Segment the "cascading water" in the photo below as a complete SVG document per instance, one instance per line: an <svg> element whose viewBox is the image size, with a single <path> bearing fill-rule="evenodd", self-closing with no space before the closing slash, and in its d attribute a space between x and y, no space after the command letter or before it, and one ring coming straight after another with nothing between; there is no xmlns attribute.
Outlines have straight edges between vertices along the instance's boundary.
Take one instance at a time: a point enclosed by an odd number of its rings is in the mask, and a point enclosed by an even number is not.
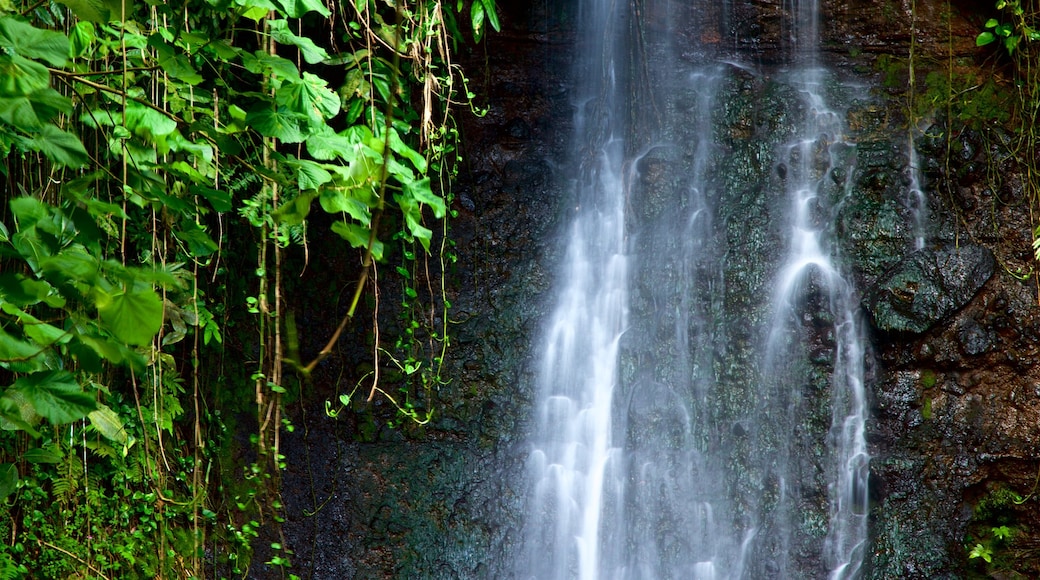
<svg viewBox="0 0 1040 580"><path fill-rule="evenodd" d="M920 165L915 143L914 132L908 137L909 174L908 197L907 202L911 210L914 222L913 226L914 246L915 251L925 248L928 214L928 205L922 182Z"/></svg>
<svg viewBox="0 0 1040 580"><path fill-rule="evenodd" d="M781 186L775 195L787 195L786 224L771 225L788 244L775 269L774 292L739 299L765 314L756 326L751 312L730 311L725 271L742 251L723 233L721 199L734 199L721 178L716 113L727 106L718 96L739 68L723 49L730 3L704 2L702 9L663 0L582 0L577 70L575 193L556 301L541 346L533 448L527 464L531 490L516 577L538 579L677 578L703 580L753 578L858 577L866 544L867 473L865 379L866 345L854 290L843 272L832 235L837 211L846 193L842 176L853 170L854 147L844 141L841 115L825 103L826 72L815 61L819 17L815 2L795 2L785 7L792 17L793 65L776 79L801 94L805 118L792 132L796 138L776 151ZM701 30L694 51L678 59L669 41L684 25L691 18ZM830 426L805 427L813 407L823 407ZM728 328L727 319L748 316L740 332ZM763 337L757 350L747 339L756 332ZM748 368L731 370L739 356ZM811 394L806 384L824 385Z"/></svg>

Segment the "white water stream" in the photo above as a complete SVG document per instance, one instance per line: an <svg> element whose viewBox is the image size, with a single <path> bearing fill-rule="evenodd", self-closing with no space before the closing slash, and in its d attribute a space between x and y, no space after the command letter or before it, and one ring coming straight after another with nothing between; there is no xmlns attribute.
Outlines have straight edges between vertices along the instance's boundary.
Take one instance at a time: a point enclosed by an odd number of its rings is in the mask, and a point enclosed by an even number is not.
<svg viewBox="0 0 1040 580"><path fill-rule="evenodd" d="M732 67L705 51L704 62L681 69L671 61L659 63L667 90L688 96L683 112L664 111L665 123L695 123L693 142L669 143L668 130L643 140L649 147L631 145L632 120L652 105L628 100L633 83L645 82L634 70L629 32L647 12L667 21L668 2L653 0L633 4L611 0L581 0L576 91L574 198L552 312L539 342L538 389L528 473L531 489L516 577L538 580L656 578L711 580L769 577L799 579L793 553L806 543L800 534L806 458L799 456L812 444L801 440L810 370L826 366L831 424L819 446L826 488L826 539L817 541L818 559L834 580L858 578L866 546L869 455L866 448L865 339L856 297L831 240L834 217L846 193L833 172L850 173L855 156L845 138L841 113L826 103L828 73L816 63L819 17L816 2L788 1L794 66L777 77L802 95L806 112L793 140L777 153L784 170L783 189L773 194L787 200L781 236L786 245L772 285L759 359L759 396L737 428L715 426L712 406L726 397L716 375L726 333L713 330L712 299L721 291L719 269L727 267L717 241L715 217L720 193L711 172L718 153L711 132L718 91ZM632 200L641 162L652 154L685 169L676 199L654 219L633 216ZM734 463L737 430L751 443L741 466ZM822 347L809 346L808 327L830 339ZM740 497L733 481L742 481L740 490L767 488L757 497ZM758 476L774 483L748 482Z"/></svg>

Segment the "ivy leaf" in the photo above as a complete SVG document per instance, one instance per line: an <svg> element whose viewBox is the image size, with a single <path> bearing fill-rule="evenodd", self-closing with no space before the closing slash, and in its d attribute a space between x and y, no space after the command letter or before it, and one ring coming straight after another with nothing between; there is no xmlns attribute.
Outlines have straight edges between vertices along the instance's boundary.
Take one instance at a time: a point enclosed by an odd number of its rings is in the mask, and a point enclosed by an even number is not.
<svg viewBox="0 0 1040 580"><path fill-rule="evenodd" d="M354 223L350 223L342 221L338 221L333 223L331 227L332 231L338 234L355 248L367 248L369 241L370 229ZM377 238L372 245L372 258L378 261L382 260L383 250L383 244Z"/></svg>
<svg viewBox="0 0 1040 580"><path fill-rule="evenodd" d="M55 31L37 28L27 23L8 16L0 18L0 47L14 53L28 58L43 60L56 67L64 66L67 61L69 50L69 40L65 35Z"/></svg>
<svg viewBox="0 0 1040 580"><path fill-rule="evenodd" d="M322 48L317 45L311 38L298 36L291 31L287 21L283 19L268 21L269 29L274 40L281 44L295 46L300 49L301 54L305 62L309 64L316 64L329 59L328 53ZM290 14L291 17L298 17Z"/></svg>
<svg viewBox="0 0 1040 580"><path fill-rule="evenodd" d="M203 78L192 64L190 59L184 54L177 51L162 39L161 34L155 33L148 40L148 45L154 49L158 58L159 66L171 77L182 81L193 86L202 82Z"/></svg>
<svg viewBox="0 0 1040 580"><path fill-rule="evenodd" d="M11 388L23 394L33 406L36 412L54 424L63 424L81 419L97 408L93 395L84 392L71 373L64 371L43 371L30 374L17 379Z"/></svg>
<svg viewBox="0 0 1040 580"><path fill-rule="evenodd" d="M31 140L32 148L42 153L56 165L74 168L86 166L89 162L90 158L81 141L75 136L48 123Z"/></svg>
<svg viewBox="0 0 1040 580"><path fill-rule="evenodd" d="M147 345L161 328L163 317L163 303L153 289L135 291L127 290L111 296L99 291L98 310L101 320L117 339L131 345Z"/></svg>
<svg viewBox="0 0 1040 580"><path fill-rule="evenodd" d="M253 127L262 135L278 139L285 143L302 143L306 137L303 127L307 120L297 113L287 111L280 107L275 109L265 104L261 104L258 109L251 111L246 118L246 124Z"/></svg>
<svg viewBox="0 0 1040 580"><path fill-rule="evenodd" d="M318 194L315 190L301 194L292 200L284 204L274 212L274 216L278 223L290 225L297 225L302 224L309 214L311 204Z"/></svg>

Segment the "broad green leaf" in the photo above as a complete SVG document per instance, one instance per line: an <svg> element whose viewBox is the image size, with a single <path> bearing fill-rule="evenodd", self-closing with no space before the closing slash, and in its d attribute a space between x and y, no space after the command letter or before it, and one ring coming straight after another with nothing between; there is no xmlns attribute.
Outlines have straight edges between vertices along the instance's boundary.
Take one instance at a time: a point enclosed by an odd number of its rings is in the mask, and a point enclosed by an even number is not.
<svg viewBox="0 0 1040 580"><path fill-rule="evenodd" d="M0 428L7 431L24 430L31 430L39 423L41 419L26 396L17 390L7 389L0 398Z"/></svg>
<svg viewBox="0 0 1040 580"><path fill-rule="evenodd" d="M15 54L0 54L0 96L15 97L29 95L36 91L50 87L50 73L44 65Z"/></svg>
<svg viewBox="0 0 1040 580"><path fill-rule="evenodd" d="M246 123L262 135L278 139L285 143L300 143L307 137L303 127L306 127L306 118L299 114L293 112L289 112L282 108L274 109L267 105L261 104L260 108L252 111L247 115Z"/></svg>
<svg viewBox="0 0 1040 580"><path fill-rule="evenodd" d="M325 124L318 131L307 137L306 142L307 151L314 158L320 160L332 160L338 158L348 161L352 160L355 154L355 144L348 137L336 133Z"/></svg>
<svg viewBox="0 0 1040 580"><path fill-rule="evenodd" d="M125 346L108 339L89 335L80 334L78 337L81 342L91 348L100 357L114 364L121 364L128 363L135 368L139 368L143 366L143 361L137 353L129 349Z"/></svg>
<svg viewBox="0 0 1040 580"><path fill-rule="evenodd" d="M70 33L69 40L69 56L73 58L77 58L86 54L91 50L92 46L96 39L96 30L94 25L91 21L82 19L74 25Z"/></svg>
<svg viewBox="0 0 1040 580"><path fill-rule="evenodd" d="M148 38L148 46L154 49L160 66L170 77L183 81L193 86L204 80L193 65L188 56L166 42L158 32Z"/></svg>
<svg viewBox="0 0 1040 580"><path fill-rule="evenodd" d="M278 7L272 2L268 0L235 0L235 4L243 8L242 15L253 20L258 22L267 16L269 12L278 10Z"/></svg>
<svg viewBox="0 0 1040 580"><path fill-rule="evenodd" d="M147 345L161 328L163 317L163 307L161 299L153 290L128 290L110 296L100 291L97 305L99 315L103 324L119 340L132 345Z"/></svg>
<svg viewBox="0 0 1040 580"><path fill-rule="evenodd" d="M22 326L24 334L41 346L50 346L56 343L67 343L71 337L66 331L44 322L24 311L9 303L3 303L0 307L5 313L15 317Z"/></svg>
<svg viewBox="0 0 1040 580"><path fill-rule="evenodd" d="M187 245L189 253L193 256L201 258L210 255L218 250L218 246L214 240L200 227L192 221L188 220L184 220L181 225L181 229L174 231L175 236Z"/></svg>
<svg viewBox="0 0 1040 580"><path fill-rule="evenodd" d="M403 142L396 130L391 129L389 142L392 151L407 158L421 174L425 174L427 169L427 165L425 157L420 153L413 149Z"/></svg>
<svg viewBox="0 0 1040 580"><path fill-rule="evenodd" d="M343 212L348 214L363 226L368 227L371 220L370 208L362 201L350 194L356 192L360 188L327 187L322 189L319 201L323 209L328 213L335 214Z"/></svg>
<svg viewBox="0 0 1040 580"><path fill-rule="evenodd" d="M11 463L0 464L0 501L5 499L17 490L19 481L19 475L16 464Z"/></svg>
<svg viewBox="0 0 1040 580"><path fill-rule="evenodd" d="M56 165L76 168L85 166L90 162L90 158L81 141L77 137L50 124L46 124L31 140L32 147L46 156Z"/></svg>
<svg viewBox="0 0 1040 580"><path fill-rule="evenodd" d="M310 64L316 64L328 59L329 55L324 49L320 47L310 38L298 36L291 31L286 20L280 19L278 20L269 20L268 24L270 32L275 41L283 45L291 45L299 48L304 61Z"/></svg>
<svg viewBox="0 0 1040 580"><path fill-rule="evenodd" d="M92 425L101 435L110 440L125 445L128 443L129 439L122 420L112 409L107 406L99 403L96 410L89 412L88 416Z"/></svg>
<svg viewBox="0 0 1040 580"><path fill-rule="evenodd" d="M168 116L142 104L134 102L128 102L126 108L126 125L133 133L144 138L150 142L155 142L159 138L169 135L177 129L177 123Z"/></svg>
<svg viewBox="0 0 1040 580"><path fill-rule="evenodd" d="M41 464L56 464L61 463L64 458L64 454L58 445L52 443L41 447L29 449L22 455L22 459L30 463Z"/></svg>
<svg viewBox="0 0 1040 580"><path fill-rule="evenodd" d="M15 249L35 272L39 272L40 268L40 262L51 254L50 250L47 246L41 239L35 227L22 228L22 229L12 236L11 243Z"/></svg>
<svg viewBox="0 0 1040 580"><path fill-rule="evenodd" d="M352 247L359 248L367 248L369 242L370 230L357 224L338 221L332 224L331 229L351 244ZM383 244L377 238L372 245L372 258L378 261L382 260L383 250Z"/></svg>
<svg viewBox="0 0 1040 580"><path fill-rule="evenodd" d="M9 205L18 222L19 229L23 230L35 225L36 223L50 215L50 211L49 206L35 197L27 196L19 196L10 200Z"/></svg>
<svg viewBox="0 0 1040 580"><path fill-rule="evenodd" d="M324 126L324 121L335 117L339 111L340 101L338 95L328 87L324 80L310 73L304 73L303 81L297 82L288 82L282 85L276 95L276 102L292 111L306 116L314 127Z"/></svg>
<svg viewBox="0 0 1040 580"><path fill-rule="evenodd" d="M54 255L41 258L39 268L52 282L59 284L73 281L92 286L97 283L99 278L100 264L96 258L77 245L73 245L61 251Z"/></svg>
<svg viewBox="0 0 1040 580"><path fill-rule="evenodd" d="M9 16L0 18L0 48L31 59L41 59L53 66L60 67L66 64L69 51L69 40L65 35L55 31L37 28L27 23Z"/></svg>
<svg viewBox="0 0 1040 580"><path fill-rule="evenodd" d="M296 160L288 163L296 169L298 189L302 191L317 189L321 186L332 181L333 177L331 173L320 164L312 161L304 160Z"/></svg>
<svg viewBox="0 0 1040 580"><path fill-rule="evenodd" d="M45 281L27 278L22 274L8 272L0 274L0 301L15 305L19 307L29 306L43 301L52 291L53 287Z"/></svg>
<svg viewBox="0 0 1040 580"><path fill-rule="evenodd" d="M430 178L423 178L425 179L413 181L404 185L404 192L418 202L429 206L433 212L435 217L439 219L444 218L446 211L446 206L443 198L433 193L430 187Z"/></svg>
<svg viewBox="0 0 1040 580"><path fill-rule="evenodd" d="M301 194L294 199L284 204L274 212L274 216L278 223L289 225L297 225L302 224L309 214L310 208L313 201L319 194L315 191L310 191Z"/></svg>
<svg viewBox="0 0 1040 580"><path fill-rule="evenodd" d="M43 371L32 373L17 379L11 388L24 394L33 406L36 412L54 424L68 423L83 418L96 408L94 397L83 391L73 375L66 371Z"/></svg>
<svg viewBox="0 0 1040 580"><path fill-rule="evenodd" d="M193 186L188 189L192 194L201 196L206 199L215 211L222 213L230 211L233 208L231 195L229 192L202 186Z"/></svg>
<svg viewBox="0 0 1040 580"><path fill-rule="evenodd" d="M286 15L293 18L298 18L309 12L313 11L317 12L324 17L328 17L331 13L320 0L277 0L283 9Z"/></svg>
<svg viewBox="0 0 1040 580"><path fill-rule="evenodd" d="M70 114L73 110L71 100L52 89L48 87L24 96L11 97L0 96L0 119L24 131L31 131L38 130L47 122L52 120L60 113Z"/></svg>
<svg viewBox="0 0 1040 580"><path fill-rule="evenodd" d="M280 82L286 80L295 80L300 78L299 72L295 64L291 61L287 59L261 51L257 51L252 54L243 54L242 59L243 66L250 72L257 74L269 74L276 80Z"/></svg>

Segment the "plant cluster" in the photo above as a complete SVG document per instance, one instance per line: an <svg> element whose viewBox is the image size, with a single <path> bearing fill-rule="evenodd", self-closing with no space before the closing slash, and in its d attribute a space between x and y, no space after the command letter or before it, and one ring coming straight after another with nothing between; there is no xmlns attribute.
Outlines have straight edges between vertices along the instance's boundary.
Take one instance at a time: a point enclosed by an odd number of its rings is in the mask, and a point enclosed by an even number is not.
<svg viewBox="0 0 1040 580"><path fill-rule="evenodd" d="M457 45L499 27L494 1L362 0L328 5L320 0L56 1L0 0L0 173L5 202L0 211L0 423L1 577L199 577L248 574L251 549L265 527L273 527L269 565L288 570L291 550L280 537L280 433L292 426L283 415L284 397L331 354L365 295L378 310L377 267L392 260L389 278L401 286L400 333L385 341L373 325L373 373L363 379L370 398L382 392L406 421L427 422L449 342L443 276L451 257L449 181L458 169L451 106L473 102L452 53ZM308 244L308 218L317 206L360 263L346 314L324 348L309 360L303 358L284 280L289 251ZM224 454L229 429L221 406L234 398L233 413L243 412L245 398L255 414L252 459L237 475ZM227 361L224 343L233 341L246 360ZM379 369L386 368L401 392L383 388Z"/></svg>

